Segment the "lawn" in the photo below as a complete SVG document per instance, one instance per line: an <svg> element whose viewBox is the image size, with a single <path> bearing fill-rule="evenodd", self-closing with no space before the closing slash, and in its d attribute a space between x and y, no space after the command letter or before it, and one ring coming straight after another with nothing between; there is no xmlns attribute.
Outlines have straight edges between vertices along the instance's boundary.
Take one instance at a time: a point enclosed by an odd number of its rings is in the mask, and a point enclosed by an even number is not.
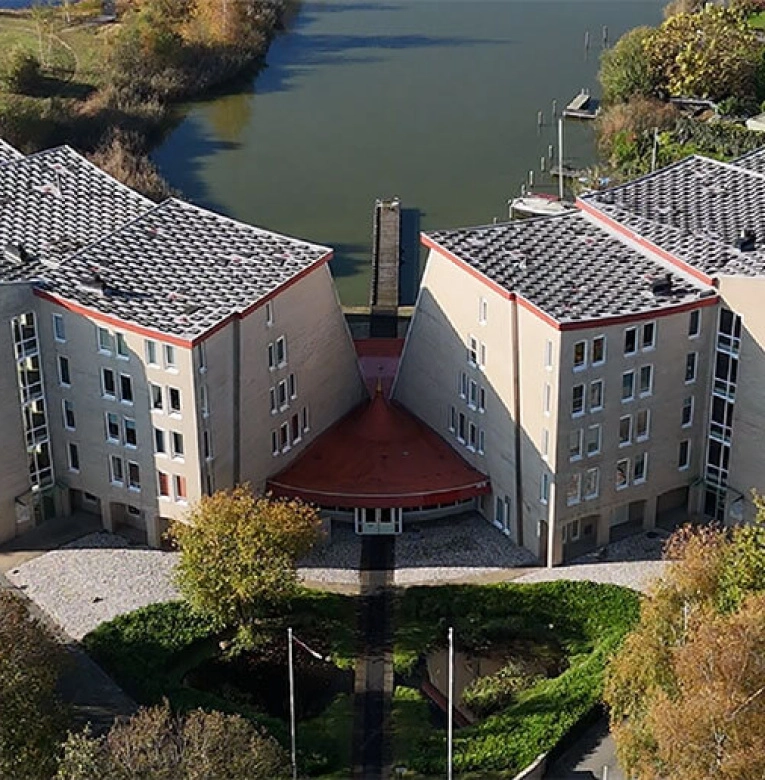
<svg viewBox="0 0 765 780"><path fill-rule="evenodd" d="M616 586L579 582L558 582L529 585L451 586L402 590L396 595L394 660L396 683L392 707L394 765L408 768L409 779L444 775L444 718L420 692L425 655L444 648L447 628L453 626L458 650L478 657L511 646L538 649L541 656L555 650L563 662L546 676L532 676L524 687L491 699L485 716L455 733L455 767L463 778L511 778L540 753L549 749L600 700L604 664L638 617L638 595ZM327 670L300 650L295 653L298 690L305 690L302 705L298 694L298 753L302 770L313 777L341 779L350 773L353 711L350 672L357 647L355 598L306 590L293 604L289 615L263 631L263 644L244 664L234 661L224 684L217 680L222 636L181 602L149 606L104 624L83 639L87 649L140 703L151 704L165 696L180 710L201 707L241 713L270 730L285 746L289 744L286 712L285 627L290 624L301 639L334 661L333 681L320 682L314 695L307 692ZM270 687L271 704L259 687Z"/></svg>
<svg viewBox="0 0 765 780"><path fill-rule="evenodd" d="M756 29L765 30L765 11L762 11L751 16L747 19L747 23L751 28Z"/></svg>

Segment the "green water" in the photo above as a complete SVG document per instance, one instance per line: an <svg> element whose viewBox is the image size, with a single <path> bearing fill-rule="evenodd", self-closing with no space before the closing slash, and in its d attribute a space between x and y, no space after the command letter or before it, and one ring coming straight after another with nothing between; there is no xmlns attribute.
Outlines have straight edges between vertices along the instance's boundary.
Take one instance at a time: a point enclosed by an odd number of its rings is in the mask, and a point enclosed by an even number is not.
<svg viewBox="0 0 765 780"><path fill-rule="evenodd" d="M185 107L185 118L154 155L164 176L190 200L257 225L335 247L333 269L344 304L367 301L373 201L377 198L398 196L425 230L486 223L506 215L508 198L517 195L531 168L539 190L554 191L554 183L539 173L540 159L558 139L551 117L552 100L561 107L584 86L596 92L596 75L604 24L611 42L634 25L658 23L664 0L441 0L305 0L287 32L277 38L269 52L267 69L242 91ZM579 167L595 160L590 125L566 122L566 160ZM544 111L545 126L537 128L537 111ZM590 31L590 52L584 49L585 31Z"/></svg>

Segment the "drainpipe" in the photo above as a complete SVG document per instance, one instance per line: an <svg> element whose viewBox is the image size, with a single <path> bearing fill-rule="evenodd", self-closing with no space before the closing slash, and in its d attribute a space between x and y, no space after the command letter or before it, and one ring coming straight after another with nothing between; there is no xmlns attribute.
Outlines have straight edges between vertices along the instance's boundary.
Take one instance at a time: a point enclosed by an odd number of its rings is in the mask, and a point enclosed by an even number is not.
<svg viewBox="0 0 765 780"><path fill-rule="evenodd" d="M523 546L523 498L521 457L522 459L520 385L520 359L519 352L520 348L518 308L517 300L511 301L512 323L513 411L515 439L514 443L515 447L516 528L516 540L519 546Z"/></svg>
<svg viewBox="0 0 765 780"><path fill-rule="evenodd" d="M235 486L240 483L241 473L240 455L241 451L241 432L240 417L241 395L241 324L239 318L234 318L232 322L233 375L233 436L233 481Z"/></svg>

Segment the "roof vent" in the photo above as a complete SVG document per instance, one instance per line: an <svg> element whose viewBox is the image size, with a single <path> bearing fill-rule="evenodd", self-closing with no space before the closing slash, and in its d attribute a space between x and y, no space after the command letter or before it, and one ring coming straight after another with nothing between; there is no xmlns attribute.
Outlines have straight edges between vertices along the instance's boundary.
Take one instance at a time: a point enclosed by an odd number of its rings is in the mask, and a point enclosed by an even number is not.
<svg viewBox="0 0 765 780"><path fill-rule="evenodd" d="M14 265L24 265L29 258L28 254L24 247L21 243L16 244L12 243L7 243L4 249L4 257L6 261Z"/></svg>
<svg viewBox="0 0 765 780"><path fill-rule="evenodd" d="M654 296L665 295L671 295L673 284L671 274L667 273L666 275L652 280L651 285L651 290Z"/></svg>
<svg viewBox="0 0 765 780"><path fill-rule="evenodd" d="M92 275L87 277L81 277L78 281L78 286L81 290L94 293L102 296L106 290L106 285L102 277L97 272Z"/></svg>
<svg viewBox="0 0 765 780"><path fill-rule="evenodd" d="M738 250L742 252L747 252L754 251L756 244L756 232L750 229L743 229L735 242L735 245Z"/></svg>

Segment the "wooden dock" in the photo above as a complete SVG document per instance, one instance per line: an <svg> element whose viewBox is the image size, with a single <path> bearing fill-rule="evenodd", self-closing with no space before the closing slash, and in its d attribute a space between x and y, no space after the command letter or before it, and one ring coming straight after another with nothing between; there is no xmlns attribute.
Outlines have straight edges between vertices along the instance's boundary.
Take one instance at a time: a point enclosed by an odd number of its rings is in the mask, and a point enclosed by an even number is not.
<svg viewBox="0 0 765 780"><path fill-rule="evenodd" d="M375 206L373 228L373 265L370 294L370 306L373 314L395 314L399 304L399 270L401 247L401 218L400 203L398 199L387 200L377 199Z"/></svg>
<svg viewBox="0 0 765 780"><path fill-rule="evenodd" d="M567 118L578 119L591 120L596 118L600 110L599 101L591 97L588 90L583 89L580 93L573 98L566 107L563 112L563 116Z"/></svg>

